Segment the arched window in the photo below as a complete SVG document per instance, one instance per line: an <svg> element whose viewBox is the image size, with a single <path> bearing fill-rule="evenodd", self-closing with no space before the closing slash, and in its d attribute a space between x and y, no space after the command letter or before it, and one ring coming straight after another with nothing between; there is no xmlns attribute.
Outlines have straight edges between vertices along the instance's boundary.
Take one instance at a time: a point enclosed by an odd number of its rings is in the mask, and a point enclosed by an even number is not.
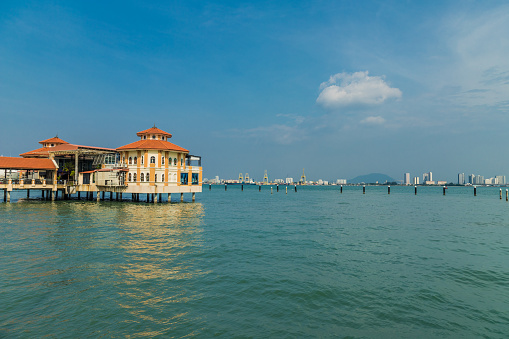
<svg viewBox="0 0 509 339"><path fill-rule="evenodd" d="M157 182L157 174L155 174L154 179L155 182Z"/></svg>
<svg viewBox="0 0 509 339"><path fill-rule="evenodd" d="M161 160L162 165L166 164L165 163L165 157L163 156L162 155Z"/></svg>
<svg viewBox="0 0 509 339"><path fill-rule="evenodd" d="M122 161L122 163L125 163L125 156L123 156Z"/></svg>
<svg viewBox="0 0 509 339"><path fill-rule="evenodd" d="M169 166L173 165L172 164L172 159L170 156L168 159Z"/></svg>
<svg viewBox="0 0 509 339"><path fill-rule="evenodd" d="M140 177L140 181L143 182L144 182L144 173L141 173Z"/></svg>
<svg viewBox="0 0 509 339"><path fill-rule="evenodd" d="M150 177L149 173L146 173L146 181L149 182L150 181Z"/></svg>
<svg viewBox="0 0 509 339"><path fill-rule="evenodd" d="M150 162L151 164L155 164L156 163L155 158L155 156L151 156L150 158Z"/></svg>
<svg viewBox="0 0 509 339"><path fill-rule="evenodd" d="M130 166L132 163L132 157L129 157L128 161ZM136 164L136 159L135 162Z"/></svg>
<svg viewBox="0 0 509 339"><path fill-rule="evenodd" d="M135 172L133 175L133 182L136 182L137 180L137 175Z"/></svg>
<svg viewBox="0 0 509 339"><path fill-rule="evenodd" d="M174 158L174 164L176 167L177 163L177 158Z"/></svg>
<svg viewBox="0 0 509 339"><path fill-rule="evenodd" d="M128 179L129 183L132 179L132 175L133 174L129 173Z"/></svg>
<svg viewBox="0 0 509 339"><path fill-rule="evenodd" d="M162 177L161 182L164 182L164 174L162 174Z"/></svg>
<svg viewBox="0 0 509 339"><path fill-rule="evenodd" d="M182 157L180 162L181 164L179 165L183 166L183 158Z"/></svg>
<svg viewBox="0 0 509 339"><path fill-rule="evenodd" d="M143 166L144 162L144 156L141 156L141 163Z"/></svg>
<svg viewBox="0 0 509 339"><path fill-rule="evenodd" d="M154 135L152 135L152 139L156 139L156 136Z"/></svg>
<svg viewBox="0 0 509 339"><path fill-rule="evenodd" d="M162 136L162 140L165 140L165 138L166 137Z"/></svg>
<svg viewBox="0 0 509 339"><path fill-rule="evenodd" d="M137 164L137 157L134 157L134 164Z"/></svg>

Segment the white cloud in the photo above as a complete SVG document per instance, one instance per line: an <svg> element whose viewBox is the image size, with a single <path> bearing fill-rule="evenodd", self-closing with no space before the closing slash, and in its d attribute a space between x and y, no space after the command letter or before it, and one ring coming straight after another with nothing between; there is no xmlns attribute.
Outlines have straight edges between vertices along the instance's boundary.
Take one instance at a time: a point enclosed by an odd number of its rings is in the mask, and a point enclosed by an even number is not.
<svg viewBox="0 0 509 339"><path fill-rule="evenodd" d="M379 116L370 116L360 121L361 124L380 125L385 123L386 121L383 117Z"/></svg>
<svg viewBox="0 0 509 339"><path fill-rule="evenodd" d="M375 76L369 76L367 71L363 72L356 72L351 74L347 73L339 73L331 76L329 80L321 84L320 87L322 90L316 101L318 103L327 108L334 108L355 105L378 105L389 99L393 98L398 99L402 97L402 92L397 88L392 88L384 81L383 77Z"/></svg>

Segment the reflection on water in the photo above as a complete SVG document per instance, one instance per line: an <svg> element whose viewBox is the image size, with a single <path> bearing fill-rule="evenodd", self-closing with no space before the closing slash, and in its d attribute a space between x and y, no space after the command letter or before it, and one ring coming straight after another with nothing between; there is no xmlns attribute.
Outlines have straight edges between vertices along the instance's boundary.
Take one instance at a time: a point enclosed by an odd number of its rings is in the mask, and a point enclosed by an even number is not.
<svg viewBox="0 0 509 339"><path fill-rule="evenodd" d="M196 321L185 307L181 306L199 297L190 286L196 278L207 274L196 263L201 255L204 209L201 203L159 204L141 204L106 202L100 204L88 202L52 202L22 201L18 204L7 204L1 207L6 216L1 226L2 246L12 261L0 260L0 271L8 274L6 288L12 297L11 302L16 303L18 297L25 294L27 288L31 290L30 297L32 303L38 304L36 316L14 311L0 326L17 333L16 328L21 327L30 333L31 322L39 324L50 321L63 322L82 322L83 333L92 334L87 328L97 328L98 324L91 325L88 321L87 312L105 313L98 318L94 315L96 322L119 323L131 336L154 336L178 330L174 327ZM107 336L109 332L106 326L100 333ZM14 266L24 267L20 272ZM76 317L84 311L83 318ZM14 230L10 225L19 228Z"/></svg>

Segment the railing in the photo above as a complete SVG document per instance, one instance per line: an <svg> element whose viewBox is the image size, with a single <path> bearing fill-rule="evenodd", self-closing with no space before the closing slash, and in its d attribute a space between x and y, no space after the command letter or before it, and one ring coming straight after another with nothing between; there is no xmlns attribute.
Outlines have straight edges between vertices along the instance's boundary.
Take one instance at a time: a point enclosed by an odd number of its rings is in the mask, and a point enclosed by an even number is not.
<svg viewBox="0 0 509 339"><path fill-rule="evenodd" d="M0 184L7 184L9 183L9 179L7 178L0 178Z"/></svg>
<svg viewBox="0 0 509 339"><path fill-rule="evenodd" d="M20 182L20 180L18 179L12 179L12 184L19 184Z"/></svg>
<svg viewBox="0 0 509 339"><path fill-rule="evenodd" d="M43 184L43 180L41 179L35 179L34 183L37 185L39 185Z"/></svg>
<svg viewBox="0 0 509 339"><path fill-rule="evenodd" d="M46 184L49 185L53 185L53 179L46 179Z"/></svg>

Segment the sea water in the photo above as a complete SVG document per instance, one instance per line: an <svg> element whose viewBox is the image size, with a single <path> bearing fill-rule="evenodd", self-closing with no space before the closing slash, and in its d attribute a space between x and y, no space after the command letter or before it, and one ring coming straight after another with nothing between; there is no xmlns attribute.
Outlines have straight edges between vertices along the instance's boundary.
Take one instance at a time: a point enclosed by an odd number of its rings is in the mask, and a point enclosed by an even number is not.
<svg viewBox="0 0 509 339"><path fill-rule="evenodd" d="M102 201L40 201L33 191L28 201L25 192L12 193L12 203L0 203L0 337L166 337L171 338L194 337L348 337L352 338L399 337L503 338L509 336L509 203L499 199L499 188L478 188L476 198L471 187L450 187L443 196L441 187L419 187L415 196L413 187L392 187L390 196L386 187L366 187L366 194L362 194L362 187L321 187L299 187L295 193L293 186L276 188L249 186L229 186L226 192L222 186L205 187L194 204L187 195L184 203L158 203Z"/></svg>

